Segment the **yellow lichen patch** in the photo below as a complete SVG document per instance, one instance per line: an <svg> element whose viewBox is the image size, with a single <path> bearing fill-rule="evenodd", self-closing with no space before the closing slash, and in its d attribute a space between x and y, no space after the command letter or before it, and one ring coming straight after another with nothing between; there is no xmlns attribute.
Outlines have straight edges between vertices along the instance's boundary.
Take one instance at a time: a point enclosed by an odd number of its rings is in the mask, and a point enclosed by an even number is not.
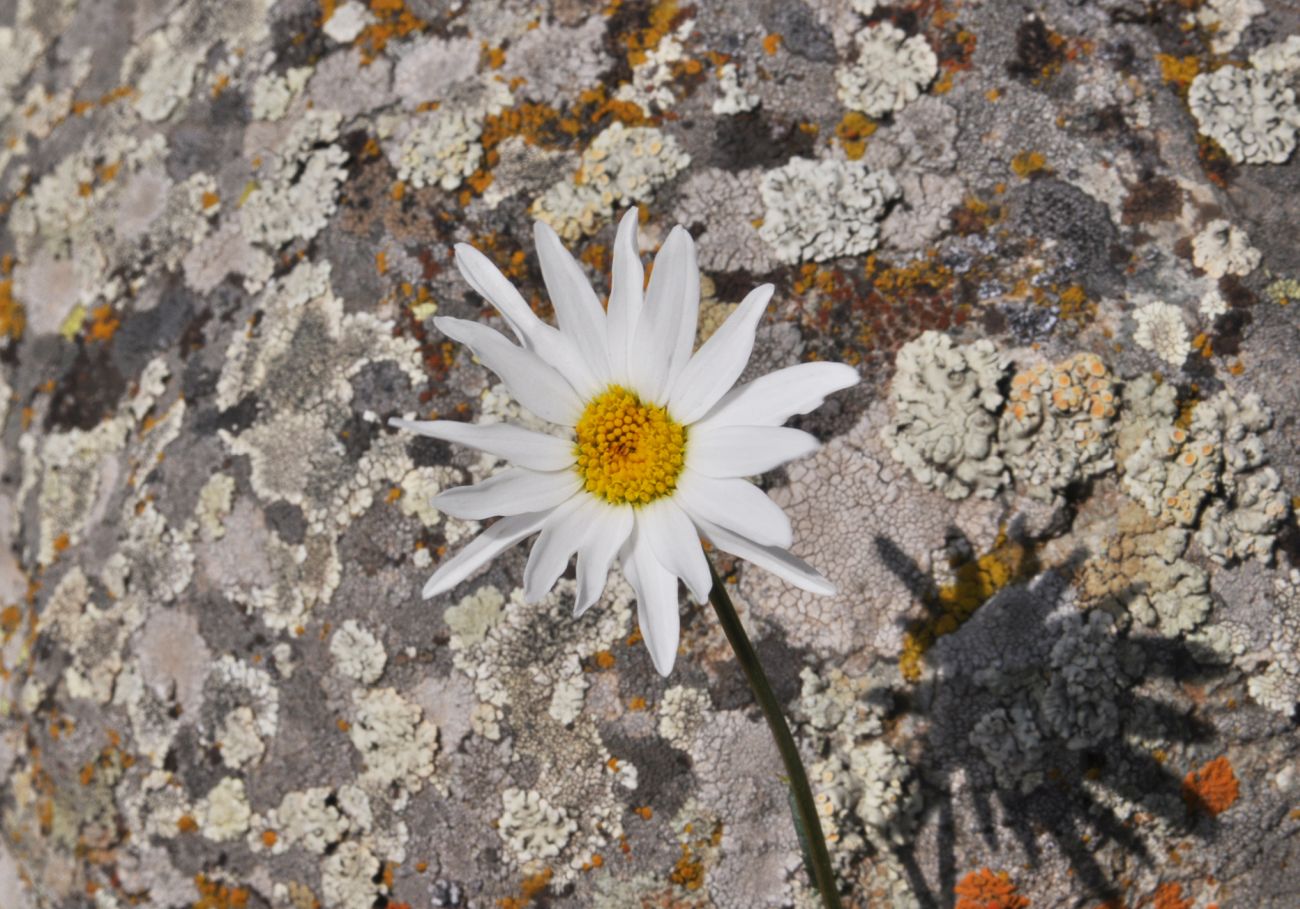
<svg viewBox="0 0 1300 909"><path fill-rule="evenodd" d="M836 126L835 133L845 151L846 157L852 160L859 160L865 152L867 140L878 128L878 124L861 112L855 111L849 111Z"/></svg>
<svg viewBox="0 0 1300 909"><path fill-rule="evenodd" d="M921 661L937 639L955 631L997 592L1010 584L1036 574L1039 568L1035 550L1030 546L1010 539L1001 531L991 550L975 559L953 565L954 582L940 588L926 603L928 617L913 623L905 632L903 650L900 659L900 671L907 681L918 681L921 674Z"/></svg>
<svg viewBox="0 0 1300 909"><path fill-rule="evenodd" d="M1231 807L1239 797L1239 785L1231 764L1226 756L1220 756L1186 775L1182 785L1182 796L1189 809L1203 812L1211 816L1216 816Z"/></svg>
<svg viewBox="0 0 1300 909"><path fill-rule="evenodd" d="M1022 178L1027 178L1033 174L1046 170L1046 158L1041 152L1025 150L1014 156L1011 161L1011 169L1016 175Z"/></svg>
<svg viewBox="0 0 1300 909"><path fill-rule="evenodd" d="M986 867L978 871L969 873L954 887L954 892L958 899L954 909L1024 909L1030 905L1030 900L1018 894L1016 886L1005 871L994 872Z"/></svg>
<svg viewBox="0 0 1300 909"><path fill-rule="evenodd" d="M21 339L26 323L25 309L12 296L12 279L0 280L0 336L4 336L16 341Z"/></svg>
<svg viewBox="0 0 1300 909"><path fill-rule="evenodd" d="M669 416L665 408L644 403L633 392L616 385L610 387L588 404L577 424L575 447L576 466L587 491L615 505L640 505L671 494L684 464L686 430Z"/></svg>
<svg viewBox="0 0 1300 909"><path fill-rule="evenodd" d="M1167 83L1175 85L1180 91L1186 91L1199 72L1199 62L1195 56L1176 57L1168 54L1156 54L1156 60L1160 63L1162 79Z"/></svg>

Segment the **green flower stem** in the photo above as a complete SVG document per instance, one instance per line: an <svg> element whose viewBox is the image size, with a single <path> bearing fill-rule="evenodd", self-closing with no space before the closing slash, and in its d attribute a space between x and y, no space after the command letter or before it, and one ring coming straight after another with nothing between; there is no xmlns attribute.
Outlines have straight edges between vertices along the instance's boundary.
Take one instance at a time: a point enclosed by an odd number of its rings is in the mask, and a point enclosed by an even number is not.
<svg viewBox="0 0 1300 909"><path fill-rule="evenodd" d="M784 765L793 805L797 831L805 847L805 861L809 875L821 896L825 909L838 909L842 907L827 848L809 784L797 747L772 688L721 579L708 558L712 582L710 600L731 646L768 723Z"/></svg>

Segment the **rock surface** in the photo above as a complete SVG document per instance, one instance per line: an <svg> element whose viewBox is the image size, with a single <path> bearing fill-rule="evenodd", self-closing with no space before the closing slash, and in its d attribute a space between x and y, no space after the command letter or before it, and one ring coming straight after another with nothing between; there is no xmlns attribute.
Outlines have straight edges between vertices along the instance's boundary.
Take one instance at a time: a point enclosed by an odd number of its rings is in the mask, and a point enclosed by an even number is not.
<svg viewBox="0 0 1300 909"><path fill-rule="evenodd" d="M747 376L814 358L852 363L865 381L795 423L824 440L822 451L761 481L796 523L795 551L826 572L840 592L818 599L738 561L721 563L804 750L849 905L907 907L1293 907L1299 887L1300 540L1292 507L1300 488L1300 162L1300 9L1253 0L984 2L517 0L0 0L0 805L0 906L43 907L812 907L775 750L711 612L684 599L678 669L661 680L638 641L630 589L616 575L596 608L570 619L571 580L536 607L522 602L522 546L446 595L421 602L423 579L479 529L430 507L434 492L491 475L494 460L388 429L389 416L519 419L495 378L433 328L434 314L494 320L453 266L452 244L468 241L494 259L544 317L551 314L530 240L535 217L554 225L604 292L617 214L638 205L646 254L680 221L699 242L706 333L758 282L777 285Z"/></svg>

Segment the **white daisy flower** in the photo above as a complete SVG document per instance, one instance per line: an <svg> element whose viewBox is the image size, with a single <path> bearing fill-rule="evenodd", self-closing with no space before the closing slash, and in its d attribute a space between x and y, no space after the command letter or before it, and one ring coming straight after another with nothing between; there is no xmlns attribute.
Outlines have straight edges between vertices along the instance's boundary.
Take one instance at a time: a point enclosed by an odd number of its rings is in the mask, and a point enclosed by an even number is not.
<svg viewBox="0 0 1300 909"><path fill-rule="evenodd" d="M544 279L558 319L558 329L540 321L514 287L484 255L466 244L456 245L455 260L466 281L498 310L520 345L483 324L444 316L434 321L442 333L468 346L484 366L496 373L521 405L557 427L553 435L506 424L476 425L461 422L390 420L392 425L431 437L471 446L509 461L513 465L479 484L446 490L432 500L436 508L462 519L500 518L436 571L422 590L426 599L449 591L507 548L538 533L523 575L525 598L534 603L547 594L577 553L576 617L598 600L616 556L638 599L638 623L656 669L665 676L672 670L679 642L678 578L698 602L706 603L712 581L700 537L806 590L825 595L835 590L819 573L787 551L792 542L792 527L783 510L746 479L813 452L819 444L809 433L780 425L821 405L828 394L857 383L859 374L845 363L800 363L733 388L751 354L757 325L775 288L767 283L750 292L722 326L693 354L699 305L699 277L693 240L684 228L675 226L660 250L646 290L634 208L621 219L615 242L611 291L607 310L552 228L538 221L534 233Z"/></svg>

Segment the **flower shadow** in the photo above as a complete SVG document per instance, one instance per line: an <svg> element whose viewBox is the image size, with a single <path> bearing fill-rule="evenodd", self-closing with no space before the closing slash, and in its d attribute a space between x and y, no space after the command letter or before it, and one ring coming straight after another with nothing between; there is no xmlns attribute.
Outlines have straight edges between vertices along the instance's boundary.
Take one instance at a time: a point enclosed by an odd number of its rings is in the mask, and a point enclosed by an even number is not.
<svg viewBox="0 0 1300 909"><path fill-rule="evenodd" d="M908 621L909 635L919 626L944 629L920 651L921 679L871 694L893 695L897 722L907 720L923 731L909 745L921 779L926 809L919 826L935 823L938 858L928 875L913 843L891 848L923 907L950 906L958 876L958 837L962 832L979 837L990 853L1012 840L1033 867L1043 862L1041 835L1049 836L1088 900L1118 900L1121 891L1097 857L1111 844L1146 866L1156 862L1139 827L1159 824L1189 835L1198 814L1193 803L1184 802L1183 781L1144 740L1167 742L1176 747L1212 741L1213 726L1160 694L1174 688L1204 684L1223 671L1197 662L1186 641L1130 629L1113 634L1113 665L1122 667L1114 679L1096 678L1097 687L1110 695L1091 706L1091 715L1110 718L1089 736L1063 734L1059 710L1054 723L1044 718L1045 706L1062 686L1063 667L1053 664L1053 645L1086 624L1089 613L1070 604L1071 583L1091 554L1079 548L1061 563L1043 571L1030 540L1024 570L955 623L941 585L883 535L875 538L876 549L925 609L925 619ZM987 734L988 716L1006 717L1008 713L1018 716L1040 736L1028 749L1006 746L1015 757L1013 772L990 765L990 753L975 744ZM948 533L957 551L973 551L959 530ZM1206 816L1193 832L1213 836L1214 821ZM1143 591L1136 583L1116 599L1125 604ZM1007 534L1014 539L1023 529L1012 525ZM956 635L969 626L966 642Z"/></svg>

